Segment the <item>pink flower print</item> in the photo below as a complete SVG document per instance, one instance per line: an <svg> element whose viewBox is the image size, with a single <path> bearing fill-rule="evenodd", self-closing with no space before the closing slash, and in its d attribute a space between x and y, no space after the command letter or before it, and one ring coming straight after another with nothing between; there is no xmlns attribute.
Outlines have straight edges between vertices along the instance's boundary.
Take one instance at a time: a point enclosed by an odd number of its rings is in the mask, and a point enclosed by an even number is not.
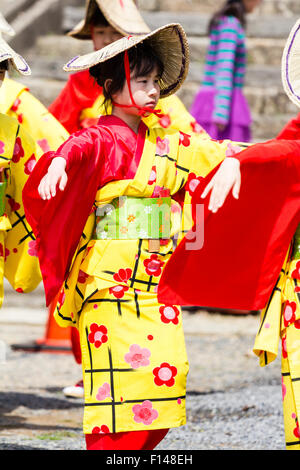
<svg viewBox="0 0 300 470"><path fill-rule="evenodd" d="M102 425L99 427L100 426L95 426L92 430L92 434L106 434L110 432L108 426L106 425Z"/></svg>
<svg viewBox="0 0 300 470"><path fill-rule="evenodd" d="M17 112L18 109L20 104L21 104L21 101L18 97L14 102L12 106L11 105L11 109L13 112Z"/></svg>
<svg viewBox="0 0 300 470"><path fill-rule="evenodd" d="M291 276L292 278L296 279L300 279L300 262L299 260L296 264L295 268L292 273Z"/></svg>
<svg viewBox="0 0 300 470"><path fill-rule="evenodd" d="M171 119L169 114L165 114L162 118L160 118L158 122L160 126L164 128L168 128L171 124Z"/></svg>
<svg viewBox="0 0 300 470"><path fill-rule="evenodd" d="M113 275L113 279L118 282L120 282L127 283L131 276L132 272L133 271L129 268L123 269L125 268L121 268L118 272Z"/></svg>
<svg viewBox="0 0 300 470"><path fill-rule="evenodd" d="M25 154L24 150L22 146L22 142L20 138L21 137L17 137L16 140L13 154L12 161L15 163L19 162L19 161Z"/></svg>
<svg viewBox="0 0 300 470"><path fill-rule="evenodd" d="M156 170L156 166L153 166L151 170L150 176L148 182L149 185L152 185L156 180L157 175Z"/></svg>
<svg viewBox="0 0 300 470"><path fill-rule="evenodd" d="M187 181L185 187L188 191L191 196L192 196L194 192L200 183L203 178L201 177L197 177L195 173L190 173Z"/></svg>
<svg viewBox="0 0 300 470"><path fill-rule="evenodd" d="M230 142L229 142L227 146L226 152L225 153L226 157L230 157L236 154L241 152L241 147L234 145Z"/></svg>
<svg viewBox="0 0 300 470"><path fill-rule="evenodd" d="M148 366L150 363L149 358L151 354L150 350L146 348L142 348L138 345L136 344L132 344L129 349L129 353L125 354L124 358L126 362L130 364L133 369L136 369L142 366Z"/></svg>
<svg viewBox="0 0 300 470"><path fill-rule="evenodd" d="M95 323L94 323L90 325L90 332L88 336L88 339L90 343L94 344L95 347L98 348L104 343L108 342L107 329L104 325L99 325Z"/></svg>
<svg viewBox="0 0 300 470"><path fill-rule="evenodd" d="M299 424L296 418L296 426L293 431L294 436L299 439L300 437L300 433Z"/></svg>
<svg viewBox="0 0 300 470"><path fill-rule="evenodd" d="M5 143L4 142L0 140L0 154L3 154L5 150Z"/></svg>
<svg viewBox="0 0 300 470"><path fill-rule="evenodd" d="M192 123L190 124L192 129L194 133L198 134L205 133L205 131L201 125L196 121L192 121L194 122L190 122Z"/></svg>
<svg viewBox="0 0 300 470"><path fill-rule="evenodd" d="M25 174L30 175L32 171L36 164L36 159L34 153L27 161L24 166L24 170Z"/></svg>
<svg viewBox="0 0 300 470"><path fill-rule="evenodd" d="M146 400L141 404L137 404L132 407L132 410L134 414L134 421L137 423L142 423L146 425L150 425L158 416L158 411L152 408L152 404L150 400Z"/></svg>
<svg viewBox="0 0 300 470"><path fill-rule="evenodd" d="M130 288L127 286L118 285L110 288L109 289L109 293L115 295L113 296L117 298L121 298L125 295L123 294Z"/></svg>
<svg viewBox="0 0 300 470"><path fill-rule="evenodd" d="M19 114L17 117L18 122L22 124L24 119L24 118L23 114Z"/></svg>
<svg viewBox="0 0 300 470"><path fill-rule="evenodd" d="M99 387L96 397L96 399L100 401L104 400L112 395L111 394L110 386L109 384L105 382L101 387Z"/></svg>
<svg viewBox="0 0 300 470"><path fill-rule="evenodd" d="M50 151L50 147L47 139L45 138L43 139L37 141L37 142L40 147L43 151L45 153L49 151Z"/></svg>
<svg viewBox="0 0 300 470"><path fill-rule="evenodd" d="M36 240L33 240L28 243L28 254L31 256L38 256L37 245L37 244Z"/></svg>
<svg viewBox="0 0 300 470"><path fill-rule="evenodd" d="M282 390L282 400L284 400L286 393L286 386L285 386L283 377L281 378Z"/></svg>
<svg viewBox="0 0 300 470"><path fill-rule="evenodd" d="M180 132L179 137L179 144L184 146L187 147L191 144L190 143L191 136L182 132Z"/></svg>
<svg viewBox="0 0 300 470"><path fill-rule="evenodd" d="M157 155L162 156L168 154L170 150L168 138L162 139L158 136L156 140L156 153Z"/></svg>
<svg viewBox="0 0 300 470"><path fill-rule="evenodd" d="M283 314L284 320L284 326L286 327L290 324L294 322L296 317L295 316L296 307L297 307L295 302L292 302L286 301Z"/></svg>
<svg viewBox="0 0 300 470"><path fill-rule="evenodd" d="M173 366L172 366L168 363L162 363L160 366L153 369L153 373L155 377L154 380L155 384L159 386L165 385L169 387L173 386L175 382L174 378L177 374L177 368Z"/></svg>
<svg viewBox="0 0 300 470"><path fill-rule="evenodd" d="M175 306L169 305L164 305L159 308L159 311L161 315L161 320L162 322L167 324L172 322L173 324L177 325L179 321L178 317L180 313L179 309Z"/></svg>
<svg viewBox="0 0 300 470"><path fill-rule="evenodd" d="M157 254L153 254L149 259L144 260L143 264L144 264L146 272L149 276L156 276L156 277L160 276L164 262L158 259L158 255Z"/></svg>
<svg viewBox="0 0 300 470"><path fill-rule="evenodd" d="M285 335L282 339L282 356L283 358L287 358L287 348L286 341L286 337Z"/></svg>
<svg viewBox="0 0 300 470"><path fill-rule="evenodd" d="M19 206L21 205L12 198L9 198L8 200L9 206L10 204L11 209L13 212L19 210L21 206Z"/></svg>

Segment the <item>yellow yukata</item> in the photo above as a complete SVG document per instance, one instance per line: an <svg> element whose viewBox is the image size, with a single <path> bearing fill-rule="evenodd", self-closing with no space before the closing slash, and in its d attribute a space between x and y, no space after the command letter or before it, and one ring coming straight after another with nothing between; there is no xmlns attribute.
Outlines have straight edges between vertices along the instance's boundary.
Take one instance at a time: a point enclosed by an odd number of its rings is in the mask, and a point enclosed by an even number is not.
<svg viewBox="0 0 300 470"><path fill-rule="evenodd" d="M158 303L156 292L163 269L173 251L173 240L169 239L165 244L161 244L158 253L149 252L149 240L141 239L104 239L94 239L95 213L91 213L88 219L70 270L60 294L55 314L58 324L62 326L75 326L79 329L82 357L85 400L83 430L85 434L98 433L115 433L123 431L161 429L184 425L186 421L185 405L188 362L185 345L180 307L173 305L162 305ZM134 178L109 182L99 189L96 196L95 206L100 207L122 196L138 198L151 198L155 190L150 177L154 167L156 171L156 186L169 189L171 197L172 236L180 230L180 221L177 217L178 205L173 196L185 187L186 193L194 187L196 178L204 176L225 157L227 144L203 140L200 135L185 136L175 131L150 128L147 132L141 158ZM135 217L134 212L128 219L128 225Z"/></svg>
<svg viewBox="0 0 300 470"><path fill-rule="evenodd" d="M263 367L276 359L278 352L278 346L281 342L282 386L282 393L286 448L288 450L300 450L300 431L299 427L300 409L300 304L299 300L300 286L300 269L299 252L295 255L294 247L297 241L296 236L289 249L278 279L268 303L268 304L262 312L260 326L256 338L254 346L254 352L259 358L260 365Z"/></svg>
<svg viewBox="0 0 300 470"><path fill-rule="evenodd" d="M22 126L33 138L41 150L41 154L51 150L55 150L69 137L69 133L65 129L47 109L44 105L31 94L26 86L6 77L0 90L0 112L8 115L17 119Z"/></svg>
<svg viewBox="0 0 300 470"><path fill-rule="evenodd" d="M36 148L35 143L16 120L0 113L0 167L2 184L5 184L2 196L2 206L0 220L0 306L2 305L4 296L3 287L3 277L5 276L12 286L17 292L24 293L30 292L36 288L41 281L41 277L36 250L36 242L32 231L25 218L22 197L22 190L40 154L40 150Z"/></svg>

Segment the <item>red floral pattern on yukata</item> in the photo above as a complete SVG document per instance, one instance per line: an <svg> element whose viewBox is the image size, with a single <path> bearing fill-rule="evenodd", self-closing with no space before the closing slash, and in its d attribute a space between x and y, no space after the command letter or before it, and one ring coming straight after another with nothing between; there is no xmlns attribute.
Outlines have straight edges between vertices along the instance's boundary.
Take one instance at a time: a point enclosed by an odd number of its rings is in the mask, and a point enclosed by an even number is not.
<svg viewBox="0 0 300 470"><path fill-rule="evenodd" d="M118 282L120 282L127 283L129 279L130 279L132 274L132 270L129 268L123 269L125 268L121 268L118 272L113 275L113 279Z"/></svg>
<svg viewBox="0 0 300 470"><path fill-rule="evenodd" d="M118 285L110 288L109 289L109 293L114 295L114 297L119 299L123 297L126 291L128 291L129 287L128 286Z"/></svg>
<svg viewBox="0 0 300 470"><path fill-rule="evenodd" d="M9 256L10 252L6 247L4 250L4 246L0 243L0 257L4 257L4 258L6 262L7 256Z"/></svg>
<svg viewBox="0 0 300 470"><path fill-rule="evenodd" d="M5 150L5 143L4 142L0 140L0 154L3 154Z"/></svg>
<svg viewBox="0 0 300 470"><path fill-rule="evenodd" d="M295 302L286 301L284 308L283 314L284 322L284 326L286 327L294 322L296 318L296 314L295 314L297 306Z"/></svg>
<svg viewBox="0 0 300 470"><path fill-rule="evenodd" d="M43 151L45 153L51 150L50 147L48 140L45 138L43 139L37 141L37 142L40 147Z"/></svg>
<svg viewBox="0 0 300 470"><path fill-rule="evenodd" d="M195 190L203 179L203 177L197 177L195 173L190 173L187 180L185 187L185 188L189 193L192 196Z"/></svg>
<svg viewBox="0 0 300 470"><path fill-rule="evenodd" d="M164 128L168 128L171 124L171 119L169 114L165 114L162 118L160 118L158 122L160 126Z"/></svg>
<svg viewBox="0 0 300 470"><path fill-rule="evenodd" d="M159 137L157 137L156 142L156 154L159 154L157 155L162 156L168 154L170 150L169 141L169 139L167 138L162 139Z"/></svg>
<svg viewBox="0 0 300 470"><path fill-rule="evenodd" d="M156 166L153 166L151 170L151 171L148 183L150 185L154 184L156 180L157 176L156 170Z"/></svg>
<svg viewBox="0 0 300 470"><path fill-rule="evenodd" d="M292 278L296 279L300 279L300 262L299 260L296 264L295 269L292 271L291 276Z"/></svg>
<svg viewBox="0 0 300 470"><path fill-rule="evenodd" d="M137 423L142 423L146 425L150 425L158 416L158 414L157 410L153 409L151 400L146 400L141 404L137 404L132 407L132 410L134 414L134 421Z"/></svg>
<svg viewBox="0 0 300 470"><path fill-rule="evenodd" d="M9 198L8 200L9 206L10 204L11 209L13 212L19 210L21 206L19 206L21 205L12 198Z"/></svg>
<svg viewBox="0 0 300 470"><path fill-rule="evenodd" d="M95 323L94 323L90 325L90 332L88 336L88 339L90 343L94 344L95 347L98 348L104 343L108 342L107 329L104 325L99 325Z"/></svg>
<svg viewBox="0 0 300 470"><path fill-rule="evenodd" d="M92 430L92 434L106 434L110 432L109 427L106 425L102 425L99 427L100 426L95 426Z"/></svg>
<svg viewBox="0 0 300 470"><path fill-rule="evenodd" d="M187 147L191 144L190 143L191 136L182 132L180 132L179 135L179 144L184 146Z"/></svg>
<svg viewBox="0 0 300 470"><path fill-rule="evenodd" d="M177 368L165 362L160 365L160 367L156 367L153 371L154 377L155 375L154 381L156 385L160 386L165 385L169 387L173 386L175 382L174 378L177 374Z"/></svg>
<svg viewBox="0 0 300 470"><path fill-rule="evenodd" d="M283 358L287 358L287 351L286 338L286 334L283 338L282 336L281 344L282 342L282 356Z"/></svg>
<svg viewBox="0 0 300 470"><path fill-rule="evenodd" d="M164 305L159 308L159 311L161 315L161 321L164 323L169 324L167 323L172 323L176 325L180 322L179 321L178 317L180 313L179 309L175 306L169 305Z"/></svg>
<svg viewBox="0 0 300 470"><path fill-rule="evenodd" d="M146 273L150 276L155 276L157 277L161 275L162 269L164 262L160 260L159 259L157 254L153 254L150 258L146 259L143 263L145 267Z"/></svg>
<svg viewBox="0 0 300 470"><path fill-rule="evenodd" d="M28 254L31 256L35 256L37 257L38 255L37 244L36 240L33 240L28 243Z"/></svg>
<svg viewBox="0 0 300 470"><path fill-rule="evenodd" d="M148 366L150 363L149 359L151 355L151 354L150 350L146 348L142 348L138 345L136 344L132 344L129 349L129 351L124 357L125 361L130 364L133 369L136 369L143 366Z"/></svg>
<svg viewBox="0 0 300 470"><path fill-rule="evenodd" d="M190 123L192 129L194 133L198 134L205 133L205 131L201 125L196 121L192 122L191 121L191 125Z"/></svg>
<svg viewBox="0 0 300 470"><path fill-rule="evenodd" d="M19 162L19 161L25 154L20 137L17 137L14 148L12 160L15 163Z"/></svg>

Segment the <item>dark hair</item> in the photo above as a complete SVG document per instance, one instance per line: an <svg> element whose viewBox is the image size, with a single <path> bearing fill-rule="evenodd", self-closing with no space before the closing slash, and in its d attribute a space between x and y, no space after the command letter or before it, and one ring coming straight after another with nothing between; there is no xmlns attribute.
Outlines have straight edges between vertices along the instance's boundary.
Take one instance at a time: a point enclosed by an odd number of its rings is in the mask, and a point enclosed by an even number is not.
<svg viewBox="0 0 300 470"><path fill-rule="evenodd" d="M97 64L89 69L90 74L103 89L104 101L104 105L112 101L112 95L123 89L126 79L124 63L124 53L122 53L102 63ZM130 67L130 70L134 72L134 76L135 78L148 75L150 73L157 67L159 77L161 77L164 70L164 66L160 59L157 55L154 50L147 42L136 45L128 50L128 55ZM108 89L104 86L107 79L112 79L111 83Z"/></svg>
<svg viewBox="0 0 300 470"><path fill-rule="evenodd" d="M110 26L110 25L104 16L101 11L98 7L95 7L92 11L92 12L89 18L88 19L88 24L92 26L103 26L105 27Z"/></svg>
<svg viewBox="0 0 300 470"><path fill-rule="evenodd" d="M246 27L246 12L243 0L227 0L221 9L216 12L212 17L209 23L208 30L209 34L213 28L217 25L219 21L222 16L234 16L239 20L243 27Z"/></svg>
<svg viewBox="0 0 300 470"><path fill-rule="evenodd" d="M9 61L7 60L3 60L5 61L1 61L0 64L0 70L4 71L2 70L8 71L9 69Z"/></svg>

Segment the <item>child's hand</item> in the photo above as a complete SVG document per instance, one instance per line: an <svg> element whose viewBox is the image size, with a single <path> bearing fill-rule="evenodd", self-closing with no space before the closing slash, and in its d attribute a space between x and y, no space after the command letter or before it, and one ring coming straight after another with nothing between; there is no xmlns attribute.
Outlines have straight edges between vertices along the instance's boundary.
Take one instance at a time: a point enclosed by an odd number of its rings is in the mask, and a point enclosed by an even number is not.
<svg viewBox="0 0 300 470"><path fill-rule="evenodd" d="M232 189L232 193L234 198L238 199L239 195L240 187L241 183L240 164L239 160L235 158L227 157L221 164L219 169L205 188L201 196L204 199L211 190L211 194L208 209L215 213L223 204L230 190Z"/></svg>
<svg viewBox="0 0 300 470"><path fill-rule="evenodd" d="M62 192L64 190L68 180L67 175L65 171L66 164L66 160L61 157L55 157L49 167L47 173L41 180L38 189L38 191L42 199L47 200L45 199L50 199L56 195L56 187L59 182L59 188Z"/></svg>

